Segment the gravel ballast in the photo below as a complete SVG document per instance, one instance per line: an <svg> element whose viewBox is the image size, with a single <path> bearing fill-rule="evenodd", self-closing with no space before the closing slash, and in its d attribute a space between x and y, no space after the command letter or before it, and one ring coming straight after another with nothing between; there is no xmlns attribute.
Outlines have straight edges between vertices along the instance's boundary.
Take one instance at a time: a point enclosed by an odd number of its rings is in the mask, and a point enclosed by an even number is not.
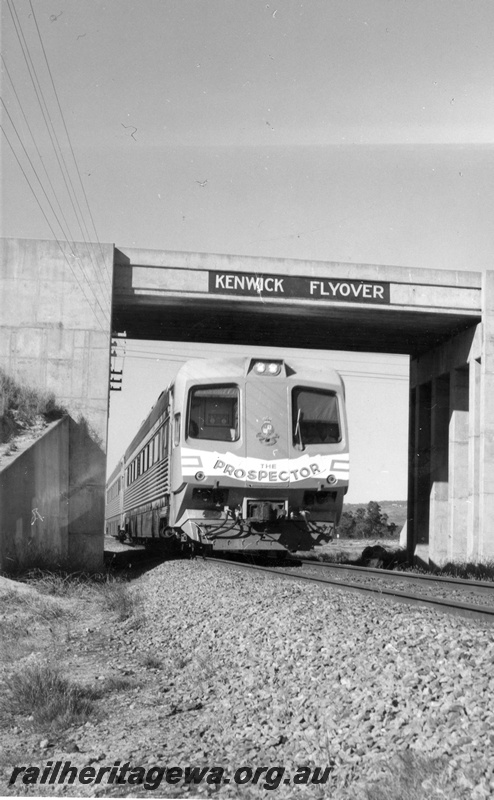
<svg viewBox="0 0 494 800"><path fill-rule="evenodd" d="M203 783L193 788L192 796L256 797L269 791L263 785L234 787L233 774L240 767L285 767L285 779L303 766L331 769L327 785L294 786L283 783L267 793L276 797L391 798L447 797L480 800L494 796L494 673L494 627L422 608L396 605L344 591L258 575L204 561L166 562L133 582L132 591L141 597L139 617L107 626L104 620L97 621L73 656L73 676L87 675L88 659L100 656L94 680L107 681L118 675L135 684L130 693L108 695L101 718L71 730L69 754L73 764L130 762L134 765L223 767L233 783L216 787ZM152 793L166 797L190 796L188 788L163 784ZM67 758L60 743L45 747L45 759ZM76 793L101 793L101 787L78 787ZM118 787L105 787L112 795L129 793ZM411 770L418 793L409 795Z"/></svg>

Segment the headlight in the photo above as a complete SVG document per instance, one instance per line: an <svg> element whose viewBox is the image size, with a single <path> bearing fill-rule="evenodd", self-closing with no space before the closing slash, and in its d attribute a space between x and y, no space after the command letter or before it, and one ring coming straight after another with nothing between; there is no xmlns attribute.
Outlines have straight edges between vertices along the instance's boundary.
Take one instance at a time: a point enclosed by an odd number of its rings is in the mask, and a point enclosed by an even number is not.
<svg viewBox="0 0 494 800"><path fill-rule="evenodd" d="M254 369L257 374L265 374L273 376L279 375L281 371L282 362L269 362L257 361L254 365Z"/></svg>

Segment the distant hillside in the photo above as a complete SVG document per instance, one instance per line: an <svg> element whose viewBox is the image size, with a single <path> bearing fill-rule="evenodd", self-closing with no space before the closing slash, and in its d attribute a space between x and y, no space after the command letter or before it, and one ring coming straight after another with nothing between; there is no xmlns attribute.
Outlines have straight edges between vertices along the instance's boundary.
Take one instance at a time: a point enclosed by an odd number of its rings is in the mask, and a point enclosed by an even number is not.
<svg viewBox="0 0 494 800"><path fill-rule="evenodd" d="M407 501L378 501L381 509L381 512L388 515L389 522L394 523L401 529L405 522L407 517ZM343 509L345 511L350 511L354 512L357 508L367 507L367 503L357 503L349 504L345 503Z"/></svg>

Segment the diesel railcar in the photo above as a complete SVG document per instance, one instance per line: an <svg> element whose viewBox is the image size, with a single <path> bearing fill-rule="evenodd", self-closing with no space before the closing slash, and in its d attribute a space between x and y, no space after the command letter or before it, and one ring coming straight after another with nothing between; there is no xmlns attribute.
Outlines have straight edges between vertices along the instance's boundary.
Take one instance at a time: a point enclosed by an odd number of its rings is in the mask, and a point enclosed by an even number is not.
<svg viewBox="0 0 494 800"><path fill-rule="evenodd" d="M309 549L329 540L339 519L349 480L349 450L343 381L335 370L310 371L301 359L244 358L224 360L190 360L178 372L174 382L160 397L134 438L112 477L112 486L120 487L122 514L121 533L131 542L178 541L191 547L217 551L283 552ZM111 497L113 512L117 505L115 497Z"/></svg>
<svg viewBox="0 0 494 800"><path fill-rule="evenodd" d="M106 502L105 509L106 533L116 538L122 538L124 531L124 520L123 505L124 491L123 482L124 478L123 471L123 459L121 459L107 480L106 489Z"/></svg>

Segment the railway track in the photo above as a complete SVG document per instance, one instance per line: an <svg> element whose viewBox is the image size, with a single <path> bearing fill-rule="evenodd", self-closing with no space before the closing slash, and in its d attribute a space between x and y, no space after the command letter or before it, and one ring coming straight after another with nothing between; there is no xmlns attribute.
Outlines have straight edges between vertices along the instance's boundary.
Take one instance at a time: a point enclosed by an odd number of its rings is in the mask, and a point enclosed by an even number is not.
<svg viewBox="0 0 494 800"><path fill-rule="evenodd" d="M331 564L321 562L297 560L291 562L291 566L264 566L208 556L207 561L236 568L251 570L274 575L282 578L305 581L366 594L383 596L392 601L431 607L448 613L494 622L494 583L430 576L425 575Z"/></svg>
<svg viewBox="0 0 494 800"><path fill-rule="evenodd" d="M494 622L494 583L445 577L336 564L306 559L291 559L281 565L264 566L259 564L208 556L206 560L213 563L275 575L281 578L301 580L366 594L383 596L392 601L432 607L453 614ZM149 569L170 558L156 553L152 555L143 548L108 554L114 567L124 569L132 564L133 569Z"/></svg>

